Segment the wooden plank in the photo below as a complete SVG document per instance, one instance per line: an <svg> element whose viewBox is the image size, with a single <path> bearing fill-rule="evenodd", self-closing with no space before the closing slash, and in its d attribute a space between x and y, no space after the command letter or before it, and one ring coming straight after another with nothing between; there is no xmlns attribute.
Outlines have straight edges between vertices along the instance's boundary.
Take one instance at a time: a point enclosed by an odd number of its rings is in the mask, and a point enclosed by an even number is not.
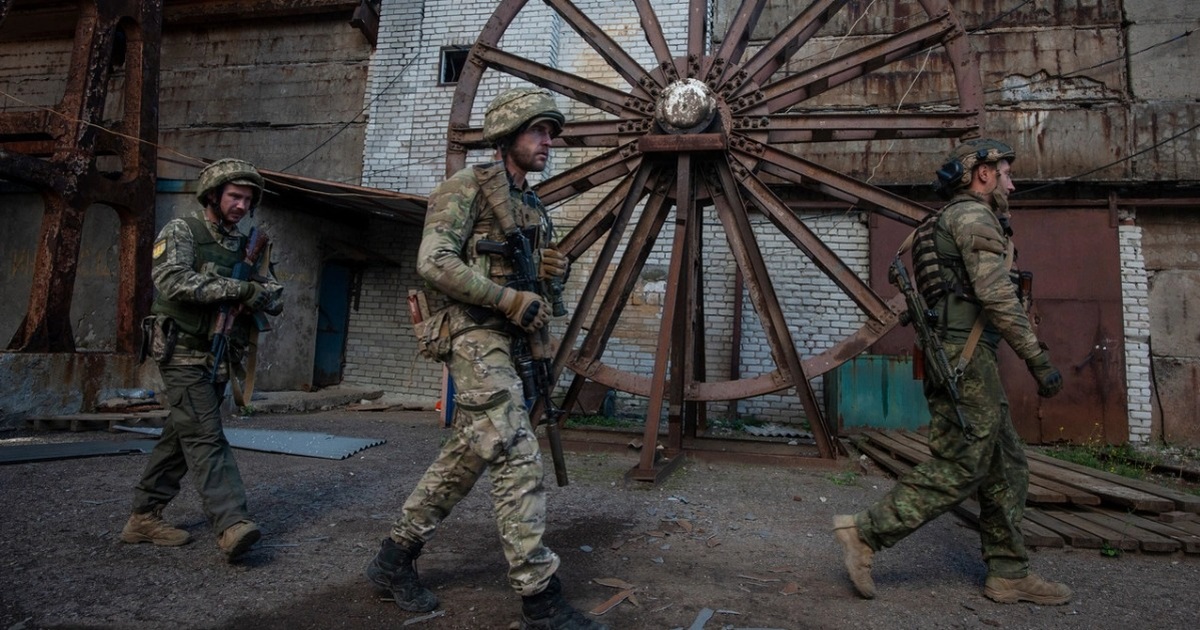
<svg viewBox="0 0 1200 630"><path fill-rule="evenodd" d="M1190 554L1200 553L1200 535L1192 534L1175 527L1176 523L1169 524L1131 513L1110 511L1109 513L1115 518L1128 522L1142 529L1172 538L1180 543L1184 552Z"/></svg>
<svg viewBox="0 0 1200 630"><path fill-rule="evenodd" d="M1051 510L1036 509L1038 510L1026 510L1024 518L1043 526L1060 535L1071 546L1079 548L1102 548L1103 541L1099 536L1053 517L1050 514Z"/></svg>
<svg viewBox="0 0 1200 630"><path fill-rule="evenodd" d="M1164 512L1174 509L1176 505L1173 501L1132 488L1122 484L1099 478L1087 473L1061 467L1056 469L1053 464L1030 457L1029 464L1031 473L1051 477L1060 482L1092 493L1100 497L1101 502L1141 511Z"/></svg>
<svg viewBox="0 0 1200 630"><path fill-rule="evenodd" d="M1044 514L1099 537L1103 544L1125 551L1135 551L1140 547L1137 540L1129 536L1127 532L1115 530L1085 518L1079 513L1062 509L1044 510Z"/></svg>
<svg viewBox="0 0 1200 630"><path fill-rule="evenodd" d="M1137 541L1140 549L1145 552L1173 552L1179 550L1182 546L1180 542L1173 538L1163 536L1125 520L1114 517L1113 511L1108 511L1091 508L1084 508L1078 514L1084 518L1118 532L1126 533L1132 538Z"/></svg>
<svg viewBox="0 0 1200 630"><path fill-rule="evenodd" d="M900 442L890 435L875 431L869 431L863 433L875 444L892 454L894 457L901 458L912 464L918 464L931 457L927 454L922 454L918 451Z"/></svg>
<svg viewBox="0 0 1200 630"><path fill-rule="evenodd" d="M1189 512L1200 513L1200 496L1193 495L1161 486L1157 484L1143 480L1131 479L1071 462L1061 460L1039 453L1029 452L1029 459L1050 463L1066 469L1084 473L1108 481L1124 485L1130 488L1174 502L1175 507L1153 511L1164 512L1176 509Z"/></svg>

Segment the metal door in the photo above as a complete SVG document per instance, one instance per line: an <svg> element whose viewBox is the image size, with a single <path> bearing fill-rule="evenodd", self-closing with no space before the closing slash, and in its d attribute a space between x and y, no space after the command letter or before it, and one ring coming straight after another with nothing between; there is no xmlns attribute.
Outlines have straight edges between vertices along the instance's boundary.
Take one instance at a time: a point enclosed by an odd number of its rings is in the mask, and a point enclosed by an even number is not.
<svg viewBox="0 0 1200 630"><path fill-rule="evenodd" d="M339 384L342 380L343 366L350 307L352 271L348 266L335 262L326 262L323 266L320 283L313 386L321 387Z"/></svg>

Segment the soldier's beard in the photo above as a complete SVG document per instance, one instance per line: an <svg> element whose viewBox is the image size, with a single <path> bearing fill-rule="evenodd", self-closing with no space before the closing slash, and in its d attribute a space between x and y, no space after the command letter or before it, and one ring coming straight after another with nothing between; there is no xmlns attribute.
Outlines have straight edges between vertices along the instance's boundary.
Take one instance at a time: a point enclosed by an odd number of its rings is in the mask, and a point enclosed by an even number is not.
<svg viewBox="0 0 1200 630"><path fill-rule="evenodd" d="M998 186L991 192L991 204L995 214L999 216L1009 215L1009 203L1007 193Z"/></svg>

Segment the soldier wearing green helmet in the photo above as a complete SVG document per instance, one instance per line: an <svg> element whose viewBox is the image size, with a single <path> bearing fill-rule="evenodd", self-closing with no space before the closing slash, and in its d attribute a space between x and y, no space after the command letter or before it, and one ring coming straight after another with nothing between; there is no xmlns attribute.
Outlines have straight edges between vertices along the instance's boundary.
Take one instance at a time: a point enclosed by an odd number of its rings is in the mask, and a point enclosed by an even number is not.
<svg viewBox="0 0 1200 630"><path fill-rule="evenodd" d="M994 139L969 140L956 147L937 171L936 189L950 202L919 225L911 240L917 288L936 317L927 318L937 335L954 370L960 399L956 402L947 386L925 380L925 393L931 415L928 443L933 457L902 476L888 494L865 511L834 517L834 535L843 548L845 566L858 593L865 598L873 598L876 590L871 574L874 552L896 544L918 528L967 499L977 496L980 506L979 527L983 560L988 568L983 594L998 603L1030 602L1043 605L1063 605L1071 599L1071 589L1031 573L1020 526L1027 493L1029 472L1021 441L1013 426L996 359L998 343L1005 340L1026 363L1042 397L1052 397L1062 389L1063 378L1036 337L1010 275L1015 254L1006 222L1008 194L1014 189L1010 171L1017 154L1009 145Z"/></svg>
<svg viewBox="0 0 1200 630"><path fill-rule="evenodd" d="M546 210L527 180L527 174L545 170L552 141L563 129L565 118L546 89L516 88L500 93L485 110L483 136L497 151L498 161L464 168L435 188L431 195L416 267L427 284L429 311L417 329L423 355L445 363L456 389L453 432L404 505L402 513L366 570L366 577L405 611L424 612L438 607L437 597L419 581L414 563L438 526L485 472L490 476L495 517L508 566L508 583L522 598L521 628L566 630L606 628L567 604L556 572L561 559L543 543L546 505L541 454L524 399L523 386L512 356L513 339L543 329L552 314L551 295L504 286L515 270L507 256L478 251L480 241L506 242L507 229L522 231L530 243L543 288L565 279L570 261L554 247L554 230Z"/></svg>
<svg viewBox="0 0 1200 630"><path fill-rule="evenodd" d="M249 313L280 314L283 289L266 264L259 267L251 281L231 278L234 266L245 258L248 238L237 229L238 223L258 206L264 190L264 179L248 161L224 158L208 165L199 174L196 197L203 208L199 215L173 219L164 226L153 244L151 275L158 293L144 326L149 353L158 364L170 410L163 431L134 490L132 513L121 534L122 542L177 546L190 542L190 533L165 522L161 512L178 493L183 475L190 471L220 549L231 563L250 548L260 537L259 527L249 518L244 486L230 446L223 432L220 410L230 371L240 371L242 357L252 334ZM235 319L230 341L229 361L213 366L211 335L219 307L231 303L242 304L246 313Z"/></svg>

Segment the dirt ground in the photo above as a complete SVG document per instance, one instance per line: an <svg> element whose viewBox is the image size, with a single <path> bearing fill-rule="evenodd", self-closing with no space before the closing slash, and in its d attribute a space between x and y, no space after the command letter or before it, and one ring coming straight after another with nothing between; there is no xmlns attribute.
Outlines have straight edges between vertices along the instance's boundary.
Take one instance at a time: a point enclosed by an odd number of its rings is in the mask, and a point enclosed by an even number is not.
<svg viewBox="0 0 1200 630"><path fill-rule="evenodd" d="M147 459L143 454L0 466L0 499L5 507L0 533L0 630L47 628L191 628L316 629L331 628L504 629L519 617L519 598L508 589L484 480L447 520L418 563L423 580L441 599L438 617L407 613L375 594L361 574L406 496L433 457L444 435L431 412L329 412L301 415L273 415L231 420L227 426L315 431L388 440L341 461L236 450L253 514L264 530L263 540L237 566L223 561L190 485L165 513L197 539L181 549L121 544L117 537L128 513L131 489ZM620 591L593 580L618 579L637 587L634 596L599 618L614 628L692 628L703 608L715 612L704 628L1129 628L1194 626L1200 606L1200 560L1196 556L1129 554L1110 559L1093 550L1038 550L1033 557L1035 571L1069 582L1077 596L1063 607L994 604L980 594L984 575L975 532L947 514L875 558L879 599L866 601L854 596L829 529L832 515L860 510L890 487L892 480L878 472L862 475L690 461L660 487L624 487L621 479L637 458L630 454L567 454L572 485L556 488L550 471L548 544L563 557L561 575L571 602L590 610ZM24 441L126 440L141 437L129 434L0 432L0 446Z"/></svg>

